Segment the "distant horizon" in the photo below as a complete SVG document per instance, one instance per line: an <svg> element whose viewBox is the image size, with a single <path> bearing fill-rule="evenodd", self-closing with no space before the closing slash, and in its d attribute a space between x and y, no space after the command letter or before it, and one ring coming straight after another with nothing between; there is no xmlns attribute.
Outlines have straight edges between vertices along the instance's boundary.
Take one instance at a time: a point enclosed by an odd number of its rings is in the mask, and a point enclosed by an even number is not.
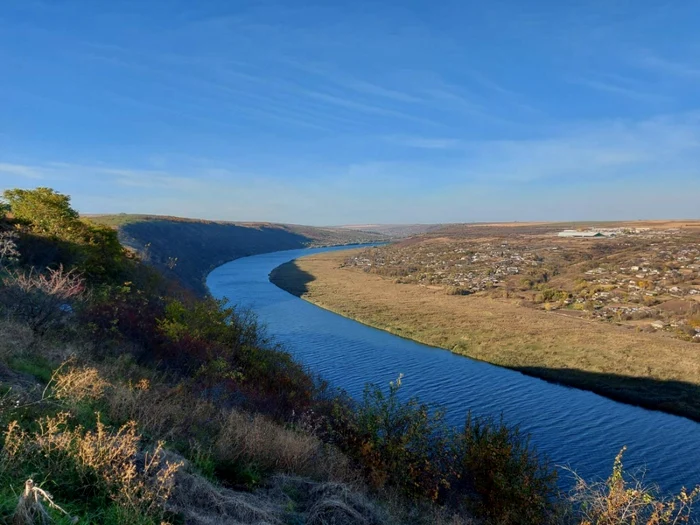
<svg viewBox="0 0 700 525"><path fill-rule="evenodd" d="M417 226L441 226L471 224L477 225L500 224L545 224L608 223L662 222L699 222L700 218L666 218L650 219L646 218L638 219L562 220L541 220L483 221L441 222L399 222L356 224L311 224L296 222L281 222L265 220L243 220L209 219L198 217L192 217L147 213L86 213L80 212L81 217L110 217L129 216L163 218L168 218L219 223L258 224L271 224L305 226L335 228L360 229L364 227Z"/></svg>
<svg viewBox="0 0 700 525"><path fill-rule="evenodd" d="M263 216L268 222L305 224L426 223L592 220L697 215L700 185L700 3L693 0L669 2L572 2L497 0L485 3L416 1L408 3L339 0L322 4L290 0L193 2L182 0L107 3L86 1L5 0L0 7L0 61L4 74L0 89L0 188L46 186L71 195L76 208L94 213L132 213L146 208L156 214L236 221Z"/></svg>

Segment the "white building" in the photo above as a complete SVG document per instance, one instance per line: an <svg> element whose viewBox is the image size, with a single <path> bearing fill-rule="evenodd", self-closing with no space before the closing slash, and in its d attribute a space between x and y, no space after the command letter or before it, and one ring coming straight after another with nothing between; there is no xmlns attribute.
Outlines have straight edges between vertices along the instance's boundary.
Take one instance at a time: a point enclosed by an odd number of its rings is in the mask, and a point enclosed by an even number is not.
<svg viewBox="0 0 700 525"><path fill-rule="evenodd" d="M557 235L560 237L580 237L589 238L600 237L604 237L603 233L596 231L591 231L569 230L564 230Z"/></svg>

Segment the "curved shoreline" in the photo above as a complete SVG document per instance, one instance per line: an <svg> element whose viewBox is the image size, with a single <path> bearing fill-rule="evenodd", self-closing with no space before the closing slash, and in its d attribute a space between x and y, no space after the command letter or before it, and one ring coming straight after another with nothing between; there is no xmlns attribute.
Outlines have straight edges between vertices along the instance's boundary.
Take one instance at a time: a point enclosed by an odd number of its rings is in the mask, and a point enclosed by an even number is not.
<svg viewBox="0 0 700 525"><path fill-rule="evenodd" d="M536 366L529 364L509 364L502 361L497 354L495 359L484 358L484 352L469 352L476 346L442 344L434 337L427 336L418 328L403 330L388 322L380 322L376 315L362 315L362 307L355 309L357 297L341 291L337 281L333 281L331 289L322 290L328 283L320 284L318 276L309 271L309 261L314 261L316 271L319 266L318 261L324 257L306 256L283 264L270 271L270 281L278 287L314 305L362 324L405 339L514 371L552 383L572 388L589 391L618 402L684 417L700 423L700 402L692 402L700 392L700 385L672 379L664 380L648 377L626 376L561 366L557 367ZM390 309L392 305L376 303L372 305L363 305L365 310L376 308ZM377 276L367 278L375 291L381 284ZM388 286L403 288L398 285L386 282ZM442 337L447 343L451 339ZM335 267L336 273L342 269ZM671 346L679 346L674 341ZM562 321L568 323L571 319ZM299 266L300 260L303 268ZM357 273L364 276L370 275Z"/></svg>

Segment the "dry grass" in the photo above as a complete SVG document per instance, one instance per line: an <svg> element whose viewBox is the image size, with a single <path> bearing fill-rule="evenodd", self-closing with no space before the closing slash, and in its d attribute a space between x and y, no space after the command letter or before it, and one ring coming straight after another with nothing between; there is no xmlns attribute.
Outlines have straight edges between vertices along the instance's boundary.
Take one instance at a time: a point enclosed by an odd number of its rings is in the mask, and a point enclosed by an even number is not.
<svg viewBox="0 0 700 525"><path fill-rule="evenodd" d="M184 468L177 473L176 478L175 489L168 503L168 508L184 517L184 522L190 525L217 525L223 523L259 525L281 525L282 508L272 501L254 494L237 492L216 485Z"/></svg>
<svg viewBox="0 0 700 525"><path fill-rule="evenodd" d="M423 521L394 521L388 516L387 512L360 492L345 484L316 482L295 476L274 476L266 488L253 493L237 492L215 485L200 477L192 474L186 466L176 474L176 486L168 505L170 509L182 515L187 523L193 525L217 525L223 523L254 525L280 525L292 523L304 523L308 525L390 525L402 523L427 523ZM431 525L437 525L441 522L430 520ZM454 525L461 525L467 522L454 522Z"/></svg>
<svg viewBox="0 0 700 525"><path fill-rule="evenodd" d="M355 476L347 459L333 448L326 445L313 435L287 429L259 414L248 414L232 410L224 417L215 447L216 458L225 461L251 461L262 468L270 471L305 476L322 480L349 481L354 480Z"/></svg>
<svg viewBox="0 0 700 525"><path fill-rule="evenodd" d="M624 447L615 459L612 474L605 482L590 483L575 475L576 485L571 494L570 499L576 510L580 525L672 525L689 522L692 504L700 495L700 486L689 492L683 489L674 497L665 499L660 498L656 489L635 478L631 478L624 473L622 459Z"/></svg>
<svg viewBox="0 0 700 525"><path fill-rule="evenodd" d="M106 380L104 380L97 369L93 367L77 367L64 369L61 367L54 374L52 385L54 395L57 399L69 401L71 403L79 403L86 400L96 400L102 398L107 388L111 386Z"/></svg>
<svg viewBox="0 0 700 525"><path fill-rule="evenodd" d="M296 260L297 269L289 268L278 274L276 282L283 287L293 289L306 288L303 298L322 307L372 326L430 345L445 348L470 357L596 391L608 396L682 414L700 421L700 357L696 345L657 334L640 333L631 329L526 308L505 300L474 296L452 296L424 287L398 284L376 275L340 267L351 251L319 254ZM674 400L668 401L669 381L675 385ZM643 383L628 384L620 382L632 378L646 379Z"/></svg>
<svg viewBox="0 0 700 525"><path fill-rule="evenodd" d="M141 436L136 432L136 423L130 422L115 431L110 430L98 419L95 431L86 431L80 426L74 427L70 425L70 414L63 412L56 416L40 418L37 423L39 429L32 432L24 430L14 421L7 429L0 459L0 471L11 472L24 464L31 464L42 470L44 475L65 476L70 473L76 488L83 487L102 490L115 502L138 515L161 516L172 489L174 476L182 464L169 462L165 459L161 442L151 451L143 451L140 446ZM36 505L20 507L38 510L39 501L34 497Z"/></svg>
<svg viewBox="0 0 700 525"><path fill-rule="evenodd" d="M6 320L0 320L0 361L5 361L11 357L15 357L24 353L32 346L36 339L35 335L27 325Z"/></svg>

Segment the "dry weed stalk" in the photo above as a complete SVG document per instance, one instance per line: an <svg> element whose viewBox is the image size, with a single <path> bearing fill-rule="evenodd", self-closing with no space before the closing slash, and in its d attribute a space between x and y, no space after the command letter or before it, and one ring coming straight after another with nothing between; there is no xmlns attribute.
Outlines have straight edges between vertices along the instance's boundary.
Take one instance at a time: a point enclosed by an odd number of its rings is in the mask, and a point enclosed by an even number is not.
<svg viewBox="0 0 700 525"><path fill-rule="evenodd" d="M115 432L110 430L98 419L95 431L85 431L81 426L71 429L68 424L70 416L63 411L54 417L46 417L38 420L39 430L34 433L23 431L16 422L10 424L6 433L0 465L6 468L32 457L39 458L47 472L60 473L70 470L75 471L84 486L99 485L116 503L137 513L161 517L173 487L175 473L183 463L170 463L164 459L163 443L159 442L152 452L141 453L139 448L141 436L137 432L135 422L128 422Z"/></svg>
<svg viewBox="0 0 700 525"><path fill-rule="evenodd" d="M611 476L605 482L589 483L574 472L576 484L570 496L570 500L575 506L580 517L580 525L675 525L689 522L692 505L700 495L700 486L689 492L684 487L675 497L668 499L659 499L655 487L646 485L640 480L625 477L622 460L626 446L616 456Z"/></svg>
<svg viewBox="0 0 700 525"><path fill-rule="evenodd" d="M17 506L13 515L13 525L26 525L47 524L52 522L51 518L46 509L45 505L52 509L58 510L61 513L69 517L72 523L78 523L79 519L76 517L71 517L69 513L54 502L53 498L50 494L34 484L33 480L30 479L25 482L24 490L19 499Z"/></svg>
<svg viewBox="0 0 700 525"><path fill-rule="evenodd" d="M54 396L58 399L77 403L87 399L94 400L102 398L106 388L110 386L110 383L103 379L97 369L90 367L80 367L72 368L64 372L62 370L63 364L54 374L52 378Z"/></svg>
<svg viewBox="0 0 700 525"><path fill-rule="evenodd" d="M19 259L20 255L16 243L20 236L14 231L2 231L0 234L0 268L11 266Z"/></svg>

